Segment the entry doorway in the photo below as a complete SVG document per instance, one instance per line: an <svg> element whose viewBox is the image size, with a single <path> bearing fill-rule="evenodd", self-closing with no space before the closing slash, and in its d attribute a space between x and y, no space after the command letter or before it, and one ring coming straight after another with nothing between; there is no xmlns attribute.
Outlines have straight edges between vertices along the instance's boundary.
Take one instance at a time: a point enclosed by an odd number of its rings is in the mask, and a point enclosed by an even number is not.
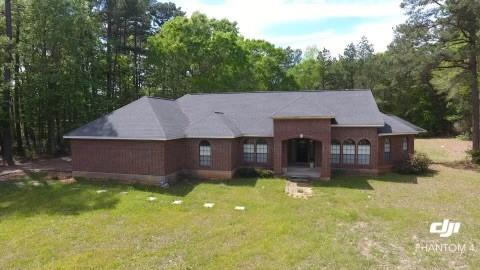
<svg viewBox="0 0 480 270"><path fill-rule="evenodd" d="M288 166L303 167L310 167L315 166L315 140L305 139L294 139L288 140L287 146L288 148Z"/></svg>

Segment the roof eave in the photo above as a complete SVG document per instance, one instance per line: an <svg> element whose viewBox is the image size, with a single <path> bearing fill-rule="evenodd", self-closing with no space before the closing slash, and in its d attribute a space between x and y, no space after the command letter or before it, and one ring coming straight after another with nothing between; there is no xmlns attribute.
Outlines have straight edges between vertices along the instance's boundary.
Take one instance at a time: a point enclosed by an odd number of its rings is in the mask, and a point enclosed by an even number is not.
<svg viewBox="0 0 480 270"><path fill-rule="evenodd" d="M386 136L403 135L418 135L420 133L424 133L422 132L393 132L391 133L379 133L378 136Z"/></svg>
<svg viewBox="0 0 480 270"><path fill-rule="evenodd" d="M333 124L330 126L335 127L383 127L384 125L385 124L380 125L380 124L349 124Z"/></svg>
<svg viewBox="0 0 480 270"><path fill-rule="evenodd" d="M272 119L280 120L289 119L333 119L336 117L332 116L272 116Z"/></svg>
<svg viewBox="0 0 480 270"><path fill-rule="evenodd" d="M121 137L101 136L63 136L64 139L82 139L89 140L93 139L97 140L150 140L163 141L170 140L179 139L182 137L176 138L169 138L149 137Z"/></svg>

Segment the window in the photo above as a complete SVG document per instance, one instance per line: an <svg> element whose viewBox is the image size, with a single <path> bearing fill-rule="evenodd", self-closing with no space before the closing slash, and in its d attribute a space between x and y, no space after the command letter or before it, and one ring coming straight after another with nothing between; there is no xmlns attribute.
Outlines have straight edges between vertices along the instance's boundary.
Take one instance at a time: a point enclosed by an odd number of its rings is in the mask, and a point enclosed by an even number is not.
<svg viewBox="0 0 480 270"><path fill-rule="evenodd" d="M340 157L341 149L340 142L339 142L335 140L331 142L331 164L340 164Z"/></svg>
<svg viewBox="0 0 480 270"><path fill-rule="evenodd" d="M389 138L385 138L384 143L384 160L386 161L390 161L391 159L391 153L390 140Z"/></svg>
<svg viewBox="0 0 480 270"><path fill-rule="evenodd" d="M355 143L354 141L349 139L349 140L344 141L343 146L343 164L354 164L355 158Z"/></svg>
<svg viewBox="0 0 480 270"><path fill-rule="evenodd" d="M248 139L244 141L243 146L243 157L244 161L249 162L254 162L255 158L255 146L253 142L250 142Z"/></svg>
<svg viewBox="0 0 480 270"><path fill-rule="evenodd" d="M199 165L202 166L211 166L211 147L209 142L207 141L202 141L199 146Z"/></svg>
<svg viewBox="0 0 480 270"><path fill-rule="evenodd" d="M361 165L369 165L370 163L370 149L371 149L369 141L364 139L365 140L361 140L358 144L358 164Z"/></svg>
<svg viewBox="0 0 480 270"><path fill-rule="evenodd" d="M403 137L402 144L402 151L405 156L409 155L408 154L408 141L407 137Z"/></svg>
<svg viewBox="0 0 480 270"><path fill-rule="evenodd" d="M256 144L256 159L258 163L267 163L268 155L268 146L266 141L264 140L258 140Z"/></svg>

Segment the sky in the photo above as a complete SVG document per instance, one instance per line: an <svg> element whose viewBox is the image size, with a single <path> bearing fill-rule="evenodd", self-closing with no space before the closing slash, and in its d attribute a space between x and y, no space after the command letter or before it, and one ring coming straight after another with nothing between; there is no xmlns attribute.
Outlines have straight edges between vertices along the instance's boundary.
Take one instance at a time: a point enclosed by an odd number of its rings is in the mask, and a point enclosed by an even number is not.
<svg viewBox="0 0 480 270"><path fill-rule="evenodd" d="M393 38L393 28L404 21L405 17L400 6L400 0L254 0L171 0L183 9L189 15L196 11L218 19L226 18L232 21L236 21L242 35L248 38L264 39L282 47L290 46L295 48L304 50L308 47L315 46L321 49L326 48L330 50L333 55L341 54L348 43L352 42L356 43L365 35L373 45L376 52L384 51Z"/></svg>

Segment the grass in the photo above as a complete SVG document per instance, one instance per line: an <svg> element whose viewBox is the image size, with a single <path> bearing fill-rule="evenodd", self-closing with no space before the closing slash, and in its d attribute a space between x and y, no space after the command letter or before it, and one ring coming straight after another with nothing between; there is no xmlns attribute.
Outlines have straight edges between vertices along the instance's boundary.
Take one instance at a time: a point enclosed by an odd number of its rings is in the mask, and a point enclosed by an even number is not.
<svg viewBox="0 0 480 270"><path fill-rule="evenodd" d="M336 175L332 181L314 183L313 196L309 200L294 199L284 195L285 181L281 179L238 179L226 182L183 183L166 190L154 187L132 186L84 181L72 184L63 184L57 181L44 181L41 175L30 176L19 182L0 183L0 269L113 269L308 269L387 269L475 268L480 266L480 207L480 175L477 171L456 169L436 164L429 175L419 177L389 174L378 177ZM416 249L416 245L427 241L453 244L460 243L473 244L477 251L467 250L463 253L451 252L429 252ZM429 233L429 224L447 218L463 222L459 233L447 239ZM212 209L202 207L205 202L216 203ZM246 206L246 211L235 211L234 206ZM182 205L172 205L173 200L184 200ZM155 196L157 201L147 201L148 196ZM104 188L108 192L96 193Z"/></svg>

